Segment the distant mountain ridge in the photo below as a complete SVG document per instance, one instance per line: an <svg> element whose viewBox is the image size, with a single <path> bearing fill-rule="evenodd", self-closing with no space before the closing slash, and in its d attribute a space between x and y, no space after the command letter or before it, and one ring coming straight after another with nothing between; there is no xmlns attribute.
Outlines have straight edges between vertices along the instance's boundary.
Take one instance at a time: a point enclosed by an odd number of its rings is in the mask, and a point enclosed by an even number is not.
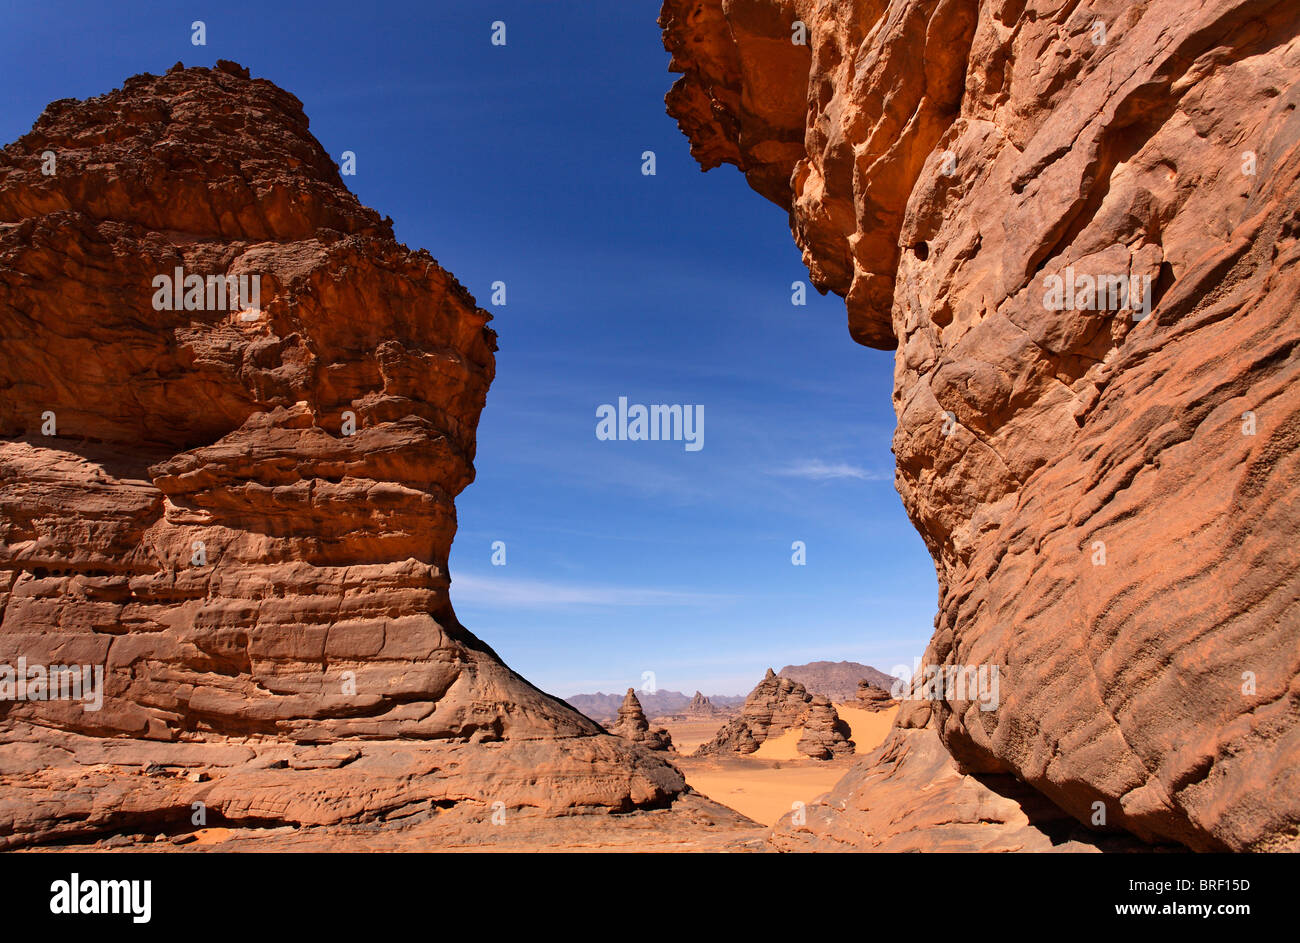
<svg viewBox="0 0 1300 943"><path fill-rule="evenodd" d="M778 671L779 675L802 684L811 694L822 694L836 702L856 702L859 681L865 679L871 684L888 691L897 679L871 666L849 661L834 662L826 661L818 661L800 665L787 666Z"/></svg>
<svg viewBox="0 0 1300 943"><path fill-rule="evenodd" d="M859 680L866 680L871 684L889 691L897 679L869 665L848 661L817 661L801 665L788 665L776 674L803 685L809 694L821 694L835 702L856 703ZM693 697L679 691L661 689L653 693L637 691L637 696L647 718L688 713ZM575 694L563 700L589 717L598 720L614 720L624 701L624 694L597 692L593 694ZM721 712L742 708L747 695L710 695L707 700Z"/></svg>
<svg viewBox="0 0 1300 943"><path fill-rule="evenodd" d="M692 696L678 691L658 690L653 693L638 691L637 696L648 719L671 714L685 713L692 702ZM597 692L593 694L577 694L564 699L569 704L590 718L598 720L612 719L617 716L619 708L623 703L625 695ZM709 695L708 700L716 707L722 709L741 707L745 700L745 695Z"/></svg>

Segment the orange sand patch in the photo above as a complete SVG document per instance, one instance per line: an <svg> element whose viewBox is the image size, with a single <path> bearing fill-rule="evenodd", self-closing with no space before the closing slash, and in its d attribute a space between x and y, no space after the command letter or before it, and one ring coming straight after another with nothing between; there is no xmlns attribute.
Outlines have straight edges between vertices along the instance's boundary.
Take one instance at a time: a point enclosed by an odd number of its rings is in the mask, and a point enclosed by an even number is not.
<svg viewBox="0 0 1300 943"><path fill-rule="evenodd" d="M892 726L894 718L898 710L897 706L880 712L872 712L845 704L834 704L839 717L851 728L851 738L855 743L855 755L863 756L869 753L882 743Z"/></svg>
<svg viewBox="0 0 1300 943"><path fill-rule="evenodd" d="M232 830L228 828L215 827L198 829L193 833L197 836L196 841L190 843L196 845L211 845L223 843L228 840L231 834Z"/></svg>
<svg viewBox="0 0 1300 943"><path fill-rule="evenodd" d="M795 748L803 733L803 728L799 727L787 731L775 737L770 737L763 742L752 756L759 759L768 760L791 760L808 759Z"/></svg>
<svg viewBox="0 0 1300 943"><path fill-rule="evenodd" d="M690 754L699 746L711 740L726 722L727 718L721 717L702 720L672 720L664 718L650 719L651 726L661 726L667 729L672 737L675 748L680 754Z"/></svg>
<svg viewBox="0 0 1300 943"><path fill-rule="evenodd" d="M802 728L793 729L765 741L754 754L747 756L728 755L697 758L682 756L672 758L694 789L760 823L769 826L791 811L796 802L810 803L831 789L858 759L878 747L891 729L897 707L874 713L848 704L835 704L837 713L850 729L855 745L855 755L824 761L811 760L798 752L796 746L802 734ZM683 737L687 749L678 749L688 754L698 743L711 737L716 728L696 743ZM677 742L677 728L671 728Z"/></svg>
<svg viewBox="0 0 1300 943"><path fill-rule="evenodd" d="M828 761L803 760L795 761L777 761L756 759L747 757L675 760L690 785L697 791L764 825L773 825L782 816L792 811L796 802L808 804L831 789L853 764L853 757Z"/></svg>

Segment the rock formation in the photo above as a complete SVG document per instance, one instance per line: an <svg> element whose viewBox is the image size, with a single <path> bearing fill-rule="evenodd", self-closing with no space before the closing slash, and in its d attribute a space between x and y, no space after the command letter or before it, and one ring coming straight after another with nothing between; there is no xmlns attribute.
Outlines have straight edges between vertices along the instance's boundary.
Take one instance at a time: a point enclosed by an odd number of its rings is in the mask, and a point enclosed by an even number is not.
<svg viewBox="0 0 1300 943"><path fill-rule="evenodd" d="M713 739L700 745L692 755L698 757L712 755L734 753L744 755L756 752L761 744L743 717L737 717L725 723L715 735Z"/></svg>
<svg viewBox="0 0 1300 943"><path fill-rule="evenodd" d="M854 753L855 743L849 739L850 732L848 726L842 721L828 698L823 695L811 695L808 712L804 720L802 733L796 745L797 750L813 759L827 760L835 756L848 755Z"/></svg>
<svg viewBox="0 0 1300 943"><path fill-rule="evenodd" d="M669 751L673 749L671 736L666 729L650 727L641 705L633 688L628 688L623 703L619 709L617 721L609 728L609 732L654 751Z"/></svg>
<svg viewBox="0 0 1300 943"><path fill-rule="evenodd" d="M848 728L839 718L834 706L823 696L811 696L801 684L777 675L769 668L764 678L747 697L740 716L726 723L711 740L697 748L695 756L732 753L747 754L755 752L768 739L793 730L804 729L796 749L815 759L824 759L853 752L853 743L848 738Z"/></svg>
<svg viewBox="0 0 1300 943"><path fill-rule="evenodd" d="M699 718L715 716L721 712L709 699L697 690L686 709L685 713L688 717Z"/></svg>
<svg viewBox="0 0 1300 943"><path fill-rule="evenodd" d="M879 712L896 706L899 702L893 698L891 692L871 684L864 680L859 683L857 694L857 704L864 709L873 712Z"/></svg>
<svg viewBox="0 0 1300 943"><path fill-rule="evenodd" d="M523 681L457 621L448 598L447 558L455 527L454 497L472 480L476 425L494 369L495 335L471 295L428 254L396 243L389 221L359 204L314 136L297 98L231 63L138 76L104 97L53 102L28 134L0 152L0 755L0 846L76 841L139 827L150 834L188 828L200 802L210 824L323 827L404 821L449 810L480 819L491 808L562 813L665 807L685 790L682 775ZM52 669L61 686L58 700L14 675L20 667L34 680ZM83 691L59 665L87 669Z"/></svg>
<svg viewBox="0 0 1300 943"><path fill-rule="evenodd" d="M944 673L920 679L888 740L805 827L780 825L781 841L884 845L910 831L955 834L924 815L901 814L947 761L970 797L953 818L1030 829L1040 810L984 818L979 805L1002 807L1014 781L1084 825L1200 850L1300 850L1300 321L1294 316L1300 293L1300 7L1288 0L1101 2L970 0L665 0L660 21L678 80L666 100L703 168L734 163L759 193L786 209L814 285L845 297L851 336L895 353L896 485L936 564L940 606L924 665ZM950 681L976 669L997 669L996 689L981 701Z"/></svg>
<svg viewBox="0 0 1300 943"><path fill-rule="evenodd" d="M777 674L803 684L810 694L823 694L834 702L852 702L857 696L860 682L865 681L888 690L896 683L897 679L871 666L849 661L834 662L819 661L795 666L785 666Z"/></svg>

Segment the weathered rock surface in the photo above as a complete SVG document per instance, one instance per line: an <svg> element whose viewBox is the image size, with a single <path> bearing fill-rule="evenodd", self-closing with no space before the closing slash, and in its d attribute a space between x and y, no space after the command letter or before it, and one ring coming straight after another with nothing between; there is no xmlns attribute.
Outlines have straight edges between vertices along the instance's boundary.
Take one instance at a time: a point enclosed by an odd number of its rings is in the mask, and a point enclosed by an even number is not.
<svg viewBox="0 0 1300 943"><path fill-rule="evenodd" d="M878 712L889 709L899 703L892 695L890 691L883 689L864 680L859 683L855 702L864 709L873 712Z"/></svg>
<svg viewBox="0 0 1300 943"><path fill-rule="evenodd" d="M839 717L830 700L823 695L812 695L800 738L796 745L797 750L814 759L826 760L836 756L853 754L855 743L849 739L850 732L848 727Z"/></svg>
<svg viewBox="0 0 1300 943"><path fill-rule="evenodd" d="M769 668L765 676L748 696L739 717L727 722L709 742L699 745L694 756L731 753L747 754L755 752L768 739L792 730L804 729L796 749L815 759L828 759L832 756L853 752L853 743L848 738L848 728L839 718L834 706L824 696L811 696L801 684L777 675Z"/></svg>
<svg viewBox="0 0 1300 943"><path fill-rule="evenodd" d="M835 662L818 661L799 665L792 665L782 668L777 674L803 684L810 694L822 694L834 702L851 702L857 697L860 682L865 681L888 690L896 683L897 679L869 665L848 661Z"/></svg>
<svg viewBox="0 0 1300 943"><path fill-rule="evenodd" d="M478 809L466 801L445 807L429 802L412 804L381 820L324 825L221 825L176 832L157 829L126 831L72 848L57 846L50 850L68 851L293 852L351 851L382 852L475 851L535 852L539 849L591 852L769 852L776 849L766 838L768 829L695 793L689 791L675 800L671 808L634 810L620 815L597 814L549 816L535 809Z"/></svg>
<svg viewBox="0 0 1300 943"><path fill-rule="evenodd" d="M12 685L0 704L0 846L69 841L140 826L156 832L188 824L199 801L212 824L313 826L393 822L415 810L458 806L567 813L665 807L685 790L681 774L526 683L457 621L448 597L447 557L455 528L454 497L472 480L476 425L494 369L495 336L473 298L423 250L414 253L394 240L391 225L349 193L292 95L230 63L130 78L121 89L95 99L53 102L28 134L0 152L0 651L0 665L89 665L103 669L101 710L73 700L20 699ZM259 305L199 302L199 310L158 310L154 278L177 270L202 276L261 276Z"/></svg>
<svg viewBox="0 0 1300 943"><path fill-rule="evenodd" d="M844 296L853 338L895 353L896 485L937 566L940 610L925 664L999 668L998 709L946 694L927 702L906 742L938 736L962 774L1015 778L1085 825L1099 802L1109 829L1201 850L1300 850L1300 321L1294 316L1300 297L1300 7L1288 0L1208 0L1204 3L1042 0L666 0L660 20L679 80L667 101L703 167L735 163L757 191L786 209L815 286ZM833 826L877 844L935 826L900 791L893 816L881 791L907 786L899 732L843 787L855 797ZM1086 290L1122 278L1135 280L1131 296ZM807 46L791 43L795 20L807 26Z"/></svg>
<svg viewBox="0 0 1300 943"><path fill-rule="evenodd" d="M619 710L616 722L609 728L609 732L654 751L671 751L673 747L671 736L665 728L651 728L633 688L628 688L624 701Z"/></svg>

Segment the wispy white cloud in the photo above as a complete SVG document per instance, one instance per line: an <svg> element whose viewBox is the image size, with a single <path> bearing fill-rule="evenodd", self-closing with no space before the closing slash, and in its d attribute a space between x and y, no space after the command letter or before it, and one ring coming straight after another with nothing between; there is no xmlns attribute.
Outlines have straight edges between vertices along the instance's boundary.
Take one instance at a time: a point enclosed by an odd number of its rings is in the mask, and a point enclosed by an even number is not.
<svg viewBox="0 0 1300 943"><path fill-rule="evenodd" d="M867 470L863 467L841 462L837 463L829 463L815 459L805 461L775 470L775 474L786 477L795 477L814 480L855 479L865 481L891 481L893 476Z"/></svg>
<svg viewBox="0 0 1300 943"><path fill-rule="evenodd" d="M730 601L737 598L731 595L698 593L656 588L568 584L550 581L460 574L453 578L451 593L453 602L492 608L534 609L538 608L583 606L600 607L641 607L650 606L701 607Z"/></svg>

